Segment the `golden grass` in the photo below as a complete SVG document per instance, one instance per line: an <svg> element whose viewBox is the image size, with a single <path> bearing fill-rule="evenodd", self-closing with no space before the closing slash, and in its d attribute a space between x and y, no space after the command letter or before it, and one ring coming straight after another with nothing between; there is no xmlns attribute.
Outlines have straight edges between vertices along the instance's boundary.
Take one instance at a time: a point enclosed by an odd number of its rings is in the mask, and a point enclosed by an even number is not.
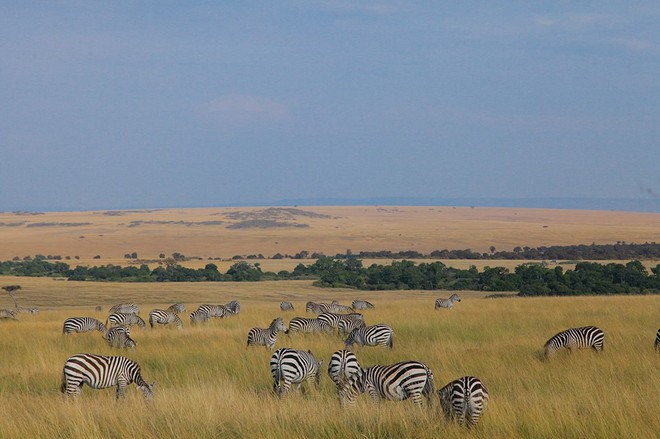
<svg viewBox="0 0 660 439"><path fill-rule="evenodd" d="M2 364L0 371L0 411L3 415L1 438L48 437L246 437L250 438L369 437L591 438L656 437L660 427L660 369L660 359L652 349L660 303L658 296L483 299L483 292L465 292L452 310L433 311L433 300L446 292L402 291L374 292L316 289L308 282L267 282L251 284L119 284L75 283L43 279L3 278L5 282L22 284L19 303L25 306L36 304L42 308L40 315L19 315L20 322L0 321ZM478 427L470 432L444 421L437 406L419 411L411 402L373 404L363 395L354 411L340 409L331 381L324 372L319 388L280 400L272 394L268 364L270 352L263 348L245 348L247 330L254 326L264 327L278 314L286 319L303 314L306 300L330 300L334 298L345 304L357 297L372 301L378 308L364 311L367 323L388 322L395 330L394 349L364 347L356 352L363 365L415 359L425 362L433 371L437 388L466 373L479 376L490 389L491 403ZM224 303L237 298L243 307L239 316L191 328L186 316L184 329L132 330L138 349L123 353L141 364L146 380L157 380L155 400L146 403L133 384L125 401L115 404L113 388L100 391L85 387L79 400L64 402L59 391L62 364L69 355L79 352L120 354L106 345L99 333L61 336L62 320L73 315L107 316L93 310L97 304L107 308L120 300L140 303L144 317L150 309L182 301L191 309L201 303ZM548 362L538 359L545 341L561 329L591 324L601 327L606 333L604 354L581 351L571 355L561 352ZM328 336L280 336L277 345L310 350L326 364L332 352L343 346L340 338ZM282 314L279 301L292 300L297 311ZM6 296L0 299L0 308L11 304Z"/></svg>

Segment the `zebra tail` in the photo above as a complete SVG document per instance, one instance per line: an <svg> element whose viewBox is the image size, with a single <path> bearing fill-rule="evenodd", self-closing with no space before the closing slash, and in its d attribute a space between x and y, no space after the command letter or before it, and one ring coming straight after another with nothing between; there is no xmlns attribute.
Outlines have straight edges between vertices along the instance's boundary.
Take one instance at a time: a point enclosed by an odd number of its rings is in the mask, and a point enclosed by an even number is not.
<svg viewBox="0 0 660 439"><path fill-rule="evenodd" d="M64 394L66 393L66 377L63 369L62 374L62 380L60 388L60 392Z"/></svg>

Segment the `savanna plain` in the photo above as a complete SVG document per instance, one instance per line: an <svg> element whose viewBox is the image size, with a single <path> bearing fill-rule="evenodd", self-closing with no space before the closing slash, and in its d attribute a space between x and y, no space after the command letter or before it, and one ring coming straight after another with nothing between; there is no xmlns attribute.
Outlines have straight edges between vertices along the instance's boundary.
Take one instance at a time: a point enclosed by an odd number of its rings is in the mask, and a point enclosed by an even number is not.
<svg viewBox="0 0 660 439"><path fill-rule="evenodd" d="M310 281L139 284L72 282L57 279L1 277L0 285L21 284L17 297L19 305L40 307L40 314L19 314L19 321L0 320L0 438L104 437L193 437L304 438L315 437L396 438L466 437L499 438L657 438L660 431L660 357L652 348L659 325L660 297L632 296L488 299L483 292L458 292L462 300L451 309L434 311L434 298L450 296L448 291L363 291L315 288ZM354 222L369 233L345 229L336 239L329 231L350 215L344 211L331 213L323 240L314 235L317 218L304 217L310 226L293 228L294 242L288 242L286 228L233 230L231 240L219 229L165 223L164 218L145 226L131 247L129 236L141 227L110 227L107 222L117 216L89 214L106 222L103 231L92 228L93 220L56 220L36 228L14 225L10 241L6 226L0 228L8 255L45 253L44 248L81 255L81 260L97 253L120 260L122 254L133 250L151 258L151 252L177 251L209 257L222 253L220 241L215 249L205 246L219 236L232 245L229 254L265 253L284 247L297 251L396 250L415 248L480 248L479 230L490 237L484 246L554 245L554 229L572 231L571 243L657 241L658 215L627 216L608 213L573 213L561 220L559 211L509 211L509 220L485 217L479 226L478 209L464 210L453 224L459 230L462 221L470 232L452 233L435 218L419 223L419 229L433 230L434 223L443 233L415 232L414 213L403 208L380 210L365 208L373 217ZM492 400L476 428L468 429L445 421L436 396L431 405L418 408L411 401L374 403L364 394L353 409L341 408L325 368L332 353L344 345L337 335L279 334L276 346L308 350L324 362L320 385L279 398L273 394L269 365L271 352L262 347L246 347L247 331L253 327L266 327L274 317L304 316L306 300L347 303L355 299L369 300L376 309L363 311L367 324L386 323L394 329L394 348L364 347L354 349L363 366L415 359L426 363L434 373L436 389L461 376L477 375L488 388ZM154 398L146 402L134 385L128 386L126 399L114 402L114 389L95 390L85 386L78 400L66 400L59 391L63 362L71 355L82 352L127 356L139 363L146 381L156 381ZM185 303L184 329L161 327L131 330L137 349L124 351L110 348L98 332L62 336L62 323L67 317L90 316L105 322L110 305L122 302L138 303L145 320L150 309ZM565 328L595 324L605 332L605 352L560 352L548 361L541 357L544 341ZM236 316L191 327L187 314L203 303L222 304L238 299L242 311ZM206 240L192 237L205 245L194 248L183 234L203 235L202 229L209 232ZM102 240L117 233L125 242L102 247ZM404 243L379 235L383 232L397 236L409 229ZM279 311L282 299L293 303L296 311ZM2 291L0 309L14 305ZM405 225L397 230L395 216L405 217ZM88 248L90 236L95 236L97 247ZM516 234L516 218L525 217ZM378 243L368 248L364 236ZM426 215L440 212L417 208ZM88 227L84 233L73 231L76 227ZM241 236L247 247L240 248Z"/></svg>

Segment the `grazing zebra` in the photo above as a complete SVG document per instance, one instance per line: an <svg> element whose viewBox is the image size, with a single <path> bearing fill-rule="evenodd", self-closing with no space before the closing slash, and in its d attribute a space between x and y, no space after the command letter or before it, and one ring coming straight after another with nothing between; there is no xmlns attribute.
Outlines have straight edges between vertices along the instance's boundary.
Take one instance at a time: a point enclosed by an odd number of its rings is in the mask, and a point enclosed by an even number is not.
<svg viewBox="0 0 660 439"><path fill-rule="evenodd" d="M320 314L324 312L324 311L321 306L321 304L314 302L310 301L306 303L306 312L308 312L316 314Z"/></svg>
<svg viewBox="0 0 660 439"><path fill-rule="evenodd" d="M129 304L117 304L110 308L109 313L110 314L116 313L133 314L139 314L139 306L133 303Z"/></svg>
<svg viewBox="0 0 660 439"><path fill-rule="evenodd" d="M351 313L354 311L351 307L344 305L339 304L336 300L334 300L329 304L320 304L322 309L323 309L327 312L336 313Z"/></svg>
<svg viewBox="0 0 660 439"><path fill-rule="evenodd" d="M219 305L203 304L198 307L197 311L202 311L206 313L210 317L220 318L224 318L230 315L231 313L227 307L223 305Z"/></svg>
<svg viewBox="0 0 660 439"><path fill-rule="evenodd" d="M544 346L544 353L546 360L555 352L561 348L566 348L571 352L576 349L591 348L598 352L602 352L604 347L604 334L602 330L594 326L584 326L586 327L572 328L560 332L549 339Z"/></svg>
<svg viewBox="0 0 660 439"><path fill-rule="evenodd" d="M338 392L342 385L346 384L355 375L362 374L363 370L359 363L356 355L350 351L341 349L332 354L328 367L328 374L337 387Z"/></svg>
<svg viewBox="0 0 660 439"><path fill-rule="evenodd" d="M145 321L141 317L136 314L130 313L129 314L117 312L109 315L105 325L110 326L125 326L138 325L142 330L146 327Z"/></svg>
<svg viewBox="0 0 660 439"><path fill-rule="evenodd" d="M62 334L65 335L75 332L76 333L81 333L88 332L96 330L103 333L107 330L106 326L100 321L94 318L90 317L71 317L73 318L68 318L64 321Z"/></svg>
<svg viewBox="0 0 660 439"><path fill-rule="evenodd" d="M130 383L135 383L147 399L153 397L153 387L155 383L148 384L141 375L139 364L123 356L103 356L91 354L76 354L67 359L63 368L62 377L61 392L67 395L79 396L83 385L86 384L95 389L102 389L117 385L116 394L116 399L125 396L125 389Z"/></svg>
<svg viewBox="0 0 660 439"><path fill-rule="evenodd" d="M373 309L375 308L373 304L367 301L361 300L354 300L352 303L352 308L355 309L361 309L359 310L368 309Z"/></svg>
<svg viewBox="0 0 660 439"><path fill-rule="evenodd" d="M182 303L175 303L167 308L167 311L170 312L174 313L179 314L186 311L185 305Z"/></svg>
<svg viewBox="0 0 660 439"><path fill-rule="evenodd" d="M203 323L207 322L210 318L208 313L206 311L198 309L199 310L193 311L190 315L190 322L192 326L196 325L198 323Z"/></svg>
<svg viewBox="0 0 660 439"><path fill-rule="evenodd" d="M104 337L108 343L111 347L122 348L135 348L136 344L134 340L130 338L130 331L128 327L124 326L119 326L110 328Z"/></svg>
<svg viewBox="0 0 660 439"><path fill-rule="evenodd" d="M168 325L174 323L178 329L182 329L183 325L182 321L176 313L159 309L155 309L149 312L149 324L152 329L157 322L157 324Z"/></svg>
<svg viewBox="0 0 660 439"><path fill-rule="evenodd" d="M39 309L36 307L20 307L20 306L16 308L16 312L21 313L27 313L32 314L34 315L39 313Z"/></svg>
<svg viewBox="0 0 660 439"><path fill-rule="evenodd" d="M274 346L277 339L278 332L281 331L288 333L287 328L282 318L278 317L272 321L268 328L253 328L249 330L247 338L247 346L254 345L263 345L271 351Z"/></svg>
<svg viewBox="0 0 660 439"><path fill-rule="evenodd" d="M437 298L435 302L435 310L438 310L440 308L444 308L449 309L453 307L454 302L461 302L461 300L457 294L452 294L449 299Z"/></svg>
<svg viewBox="0 0 660 439"><path fill-rule="evenodd" d="M351 318L352 315L347 315L338 320L337 327L340 336L345 336L351 333L355 329L365 327L365 322L361 315L359 318Z"/></svg>
<svg viewBox="0 0 660 439"><path fill-rule="evenodd" d="M292 333L300 332L301 333L318 333L320 332L329 333L333 331L333 328L325 322L316 318L295 317L290 320L289 325L289 332Z"/></svg>
<svg viewBox="0 0 660 439"><path fill-rule="evenodd" d="M0 319L7 319L18 320L16 316L16 312L14 310L8 309L0 309Z"/></svg>
<svg viewBox="0 0 660 439"><path fill-rule="evenodd" d="M440 404L448 420L456 419L461 426L466 420L468 427L475 426L478 422L483 412L487 407L489 400L489 395L485 386L478 378L471 376L465 376L451 382L438 391Z"/></svg>
<svg viewBox="0 0 660 439"><path fill-rule="evenodd" d="M356 344L361 347L365 345L370 346L374 346L381 345L389 347L391 349L393 346L393 332L392 328L384 324L378 324L371 326L366 326L354 329L348 336L345 342L346 348L351 348L355 342Z"/></svg>
<svg viewBox="0 0 660 439"><path fill-rule="evenodd" d="M365 322L362 314L358 313L344 314L340 314L328 312L323 313L319 314L318 319L323 321L333 328L338 330L340 321L345 320L358 321Z"/></svg>
<svg viewBox="0 0 660 439"><path fill-rule="evenodd" d="M226 305L225 306L229 312L228 316L229 315L236 315L240 313L240 304L237 300L232 300Z"/></svg>
<svg viewBox="0 0 660 439"><path fill-rule="evenodd" d="M278 396L282 396L289 391L292 384L297 384L297 389L301 389L301 383L306 382L314 383L317 388L320 380L320 371L323 360L316 360L310 351L304 351L287 348L280 348L273 353L270 360L270 366L271 374L274 380L273 389Z"/></svg>
<svg viewBox="0 0 660 439"><path fill-rule="evenodd" d="M341 404L350 406L354 404L358 395L367 391L373 401L384 400L392 400L399 401L411 398L416 405L422 407L422 396L426 397L429 406L432 406L432 396L434 392L434 377L430 369L423 363L416 361L406 361L386 366L376 364L366 369L360 374L353 375L348 382L340 386L338 393Z"/></svg>
<svg viewBox="0 0 660 439"><path fill-rule="evenodd" d="M660 330L659 328L656 335L655 344L655 349L657 353L660 353Z"/></svg>
<svg viewBox="0 0 660 439"><path fill-rule="evenodd" d="M294 309L293 304L289 302L285 301L284 301L280 303L280 307L281 311L293 311Z"/></svg>

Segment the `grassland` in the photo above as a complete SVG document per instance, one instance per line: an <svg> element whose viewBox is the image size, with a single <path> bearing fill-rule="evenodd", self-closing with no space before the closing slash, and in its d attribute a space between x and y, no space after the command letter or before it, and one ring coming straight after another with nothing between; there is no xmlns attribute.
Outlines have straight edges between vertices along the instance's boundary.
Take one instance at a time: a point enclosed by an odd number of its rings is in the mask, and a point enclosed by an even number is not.
<svg viewBox="0 0 660 439"><path fill-rule="evenodd" d="M1 278L3 284L22 284L18 302L25 306L37 304L43 309L39 315L19 315L20 321L0 321L2 364L0 371L0 438L51 437L167 437L332 438L341 437L394 438L469 437L492 438L655 438L660 430L660 357L653 352L652 342L659 323L660 300L657 296L483 299L481 292L462 292L462 301L451 310L433 311L433 299L440 293L417 291L371 293L314 288L309 281L229 284L143 284L77 283L47 279ZM492 401L479 426L470 432L444 421L437 405L419 411L410 401L374 404L363 395L355 410L340 409L330 379L324 374L319 388L280 400L272 395L266 348L245 348L246 332L253 326L265 326L278 314L286 319L303 314L306 300L338 300L344 304L361 297L376 304L377 309L364 311L367 323L387 322L395 329L395 349L363 348L356 353L364 365L414 359L425 362L434 372L436 387L465 374L478 375L490 389ZM98 333L61 336L62 320L75 315L90 315L105 320L106 313L93 311L96 305L108 306L119 301L134 301L142 306L144 316L151 309L182 301L191 309L202 303L225 303L234 298L242 302L241 315L194 328L187 324L182 331L165 328L132 332L138 348L126 354L141 364L146 379L156 382L156 399L146 403L137 389L131 385L126 400L115 404L113 389L98 391L85 387L79 401L65 402L59 392L62 364L74 352L120 353L108 347ZM568 327L595 324L606 332L605 352L599 355L585 350L572 355L561 353L547 363L539 359L543 343L553 334ZM339 338L328 336L281 336L276 345L310 350L327 364L330 354L343 345ZM293 301L296 312L281 313L279 301ZM9 297L0 297L0 307L11 306Z"/></svg>

